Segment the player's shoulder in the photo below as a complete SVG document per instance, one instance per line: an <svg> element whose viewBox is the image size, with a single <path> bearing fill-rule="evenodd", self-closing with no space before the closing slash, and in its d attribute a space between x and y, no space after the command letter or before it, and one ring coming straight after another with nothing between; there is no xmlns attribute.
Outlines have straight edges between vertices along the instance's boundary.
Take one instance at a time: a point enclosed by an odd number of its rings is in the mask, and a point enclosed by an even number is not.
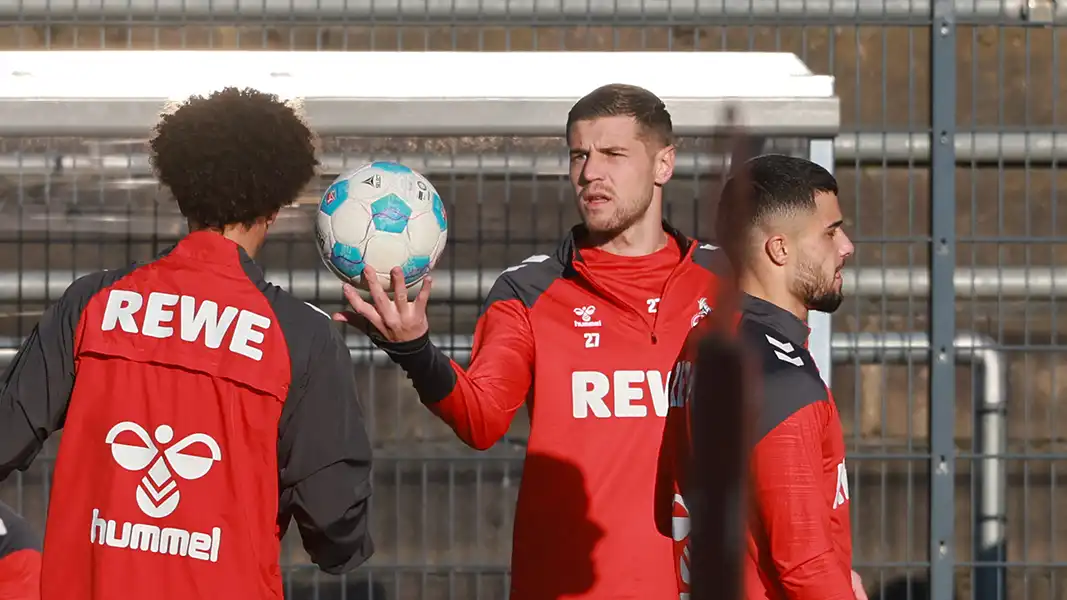
<svg viewBox="0 0 1067 600"><path fill-rule="evenodd" d="M304 301L278 286L271 283L265 283L259 288L267 298L286 342L291 364L297 371L311 368L316 357L330 356L347 351L347 346L341 329L328 313L312 303Z"/></svg>
<svg viewBox="0 0 1067 600"><path fill-rule="evenodd" d="M138 269L150 264L150 262L137 262L115 269L107 269L95 271L78 276L65 290L60 301L73 309L78 309L85 306L97 294L111 287Z"/></svg>
<svg viewBox="0 0 1067 600"><path fill-rule="evenodd" d="M339 344L343 345L343 339L330 315L318 307L303 300L277 285L267 280L265 272L251 257L242 254L240 258L240 266L248 280L259 294L265 299L273 318L280 329L286 343L290 361L294 369L305 369L310 363L312 357L321 355L324 349L336 348Z"/></svg>
<svg viewBox="0 0 1067 600"><path fill-rule="evenodd" d="M709 274L713 276L720 277L728 276L731 272L730 264L725 253L721 248L709 243L702 242L691 238L690 243L695 245L691 254L691 259L694 264L702 268Z"/></svg>
<svg viewBox="0 0 1067 600"><path fill-rule="evenodd" d="M484 304L486 308L496 302L512 300L521 302L528 309L559 279L563 276L565 266L558 256L537 254L528 257L519 263L505 268L496 280L489 293Z"/></svg>
<svg viewBox="0 0 1067 600"><path fill-rule="evenodd" d="M312 303L303 300L295 296L286 290L272 283L268 282L261 286L261 290L268 300L274 313L285 329L293 330L287 333L287 337L291 334L319 338L328 337L337 330L330 314Z"/></svg>
<svg viewBox="0 0 1067 600"><path fill-rule="evenodd" d="M742 318L738 331L739 335L750 354L757 362L761 380L761 410L770 421L768 430L778 423L808 405L829 400L829 393L810 354L805 348L790 341L773 327L754 319Z"/></svg>

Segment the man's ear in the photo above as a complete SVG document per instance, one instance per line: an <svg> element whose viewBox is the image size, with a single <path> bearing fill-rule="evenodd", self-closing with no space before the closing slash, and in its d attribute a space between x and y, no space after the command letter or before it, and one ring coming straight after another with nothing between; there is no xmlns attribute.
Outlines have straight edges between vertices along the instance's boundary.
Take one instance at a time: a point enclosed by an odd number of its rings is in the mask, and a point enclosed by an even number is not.
<svg viewBox="0 0 1067 600"><path fill-rule="evenodd" d="M654 183L658 186L663 186L672 178L675 165L676 155L675 147L671 145L658 150L655 156L655 168Z"/></svg>
<svg viewBox="0 0 1067 600"><path fill-rule="evenodd" d="M765 241L764 248L767 255L773 263L779 266L783 266L788 263L790 256L788 244L784 236L778 234L770 237Z"/></svg>

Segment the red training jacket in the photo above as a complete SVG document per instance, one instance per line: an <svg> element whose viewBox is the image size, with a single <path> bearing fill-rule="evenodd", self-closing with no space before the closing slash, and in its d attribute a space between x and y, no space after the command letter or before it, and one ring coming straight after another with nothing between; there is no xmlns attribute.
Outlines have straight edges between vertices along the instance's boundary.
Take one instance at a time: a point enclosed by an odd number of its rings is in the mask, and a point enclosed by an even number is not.
<svg viewBox="0 0 1067 600"><path fill-rule="evenodd" d="M561 598L661 600L675 597L670 538L656 531L652 508L656 462L666 412L669 369L696 316L706 312L717 284L710 268L713 246L699 245L665 224L680 253L663 274L664 287L652 298L628 302L611 289L628 285L625 281L608 282L586 264L574 239L583 233L576 227L551 256L534 256L505 271L491 289L476 327L471 365L465 372L425 339L383 346L410 377L423 402L473 448L488 449L506 433L514 415L525 402L531 418L531 430L515 516L511 596L512 600L541 600Z"/></svg>
<svg viewBox="0 0 1067 600"><path fill-rule="evenodd" d="M312 560L329 573L350 570L367 559L373 550L366 528L371 454L356 393L350 354L331 318L265 281L261 270L238 245L213 232L191 233L157 260L122 270L96 273L77 279L43 316L0 381L0 477L28 467L48 435L62 427L45 534L41 590L43 600L122 600L133 597L162 600L283 599L279 562L279 539L293 517Z"/></svg>
<svg viewBox="0 0 1067 600"><path fill-rule="evenodd" d="M755 442L750 460L749 524L743 574L746 600L855 600L851 585L852 556L848 488L843 434L836 405L807 349L808 327L792 314L772 304L746 295L742 301L738 334L759 360L762 375L761 396L755 409ZM693 388L693 370L700 339L706 328L707 322L699 324L687 339L673 371L669 413L665 427L656 517L661 530L673 534L678 599L689 600L689 514L686 504L686 467L690 450L689 410Z"/></svg>

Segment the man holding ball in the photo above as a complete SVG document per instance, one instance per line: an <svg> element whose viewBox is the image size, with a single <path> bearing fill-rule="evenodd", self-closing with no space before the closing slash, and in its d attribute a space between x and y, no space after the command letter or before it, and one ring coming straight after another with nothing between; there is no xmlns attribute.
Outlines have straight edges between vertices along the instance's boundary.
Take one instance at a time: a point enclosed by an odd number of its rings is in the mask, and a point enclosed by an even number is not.
<svg viewBox="0 0 1067 600"><path fill-rule="evenodd" d="M582 223L574 227L551 256L534 256L505 271L490 291L477 324L470 364L466 371L431 344L426 310L432 284L428 276L414 301L408 301L401 269L391 271L394 300L389 299L372 268L363 272L371 300L363 300L351 285L344 290L353 310L333 317L363 329L408 374L422 402L472 448L487 450L506 433L515 413L525 402L531 418L531 432L515 518L511 599L538 600L555 597L656 600L676 598L670 539L657 532L652 509L657 456L667 405L667 378L681 343L698 316L707 313L717 283L711 268L714 248L691 240L664 222L662 190L673 174L675 155L671 119L662 101L649 91L633 86L609 84L590 93L571 108L566 129L570 158L570 177Z"/></svg>

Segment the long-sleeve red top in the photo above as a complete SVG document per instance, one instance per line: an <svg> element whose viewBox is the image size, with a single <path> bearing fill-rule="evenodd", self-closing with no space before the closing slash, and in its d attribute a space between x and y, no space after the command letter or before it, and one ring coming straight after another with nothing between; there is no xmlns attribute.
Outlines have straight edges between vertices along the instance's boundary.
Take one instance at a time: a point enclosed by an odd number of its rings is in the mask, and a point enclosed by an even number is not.
<svg viewBox="0 0 1067 600"><path fill-rule="evenodd" d="M470 365L465 371L424 339L385 348L409 375L423 402L471 447L488 449L506 433L514 415L524 404L530 412L531 427L515 518L511 599L518 600L557 598L667 600L675 597L670 538L656 531L653 502L657 456L667 409L668 376L677 351L697 316L707 311L715 278L710 265L715 248L697 243L665 225L670 240L663 249L644 257L621 257L578 245L573 231L552 256L535 256L507 270L494 284L477 325Z"/></svg>
<svg viewBox="0 0 1067 600"><path fill-rule="evenodd" d="M836 405L806 348L808 328L800 319L776 306L749 296L743 300L738 335L759 359L761 377L754 446L750 458L749 485L749 521L744 579L746 600L854 600L850 577L852 557L848 489L843 434ZM687 600L689 591L689 513L685 502L690 438L689 411L693 401L693 365L704 324L700 324L687 339L672 375L671 402L662 449L657 506L661 530L670 532L674 539L678 598Z"/></svg>

